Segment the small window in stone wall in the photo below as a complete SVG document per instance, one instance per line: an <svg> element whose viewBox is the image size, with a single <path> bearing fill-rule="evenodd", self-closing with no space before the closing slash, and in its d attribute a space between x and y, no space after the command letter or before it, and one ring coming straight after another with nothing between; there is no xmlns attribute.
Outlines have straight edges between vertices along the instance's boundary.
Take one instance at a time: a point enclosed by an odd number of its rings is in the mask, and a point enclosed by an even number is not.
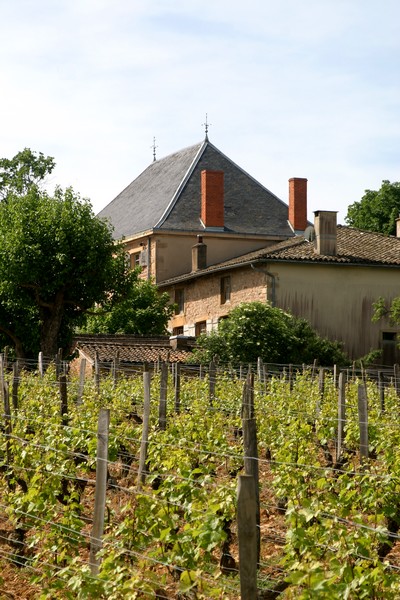
<svg viewBox="0 0 400 600"><path fill-rule="evenodd" d="M175 336L179 335L183 335L184 334L184 330L183 326L179 326L181 327L177 327L173 328L173 335Z"/></svg>
<svg viewBox="0 0 400 600"><path fill-rule="evenodd" d="M176 289L175 290L175 296L174 301L176 305L175 310L175 314L182 314L184 311L184 289L182 288L178 288Z"/></svg>
<svg viewBox="0 0 400 600"><path fill-rule="evenodd" d="M131 269L134 269L140 266L140 252L136 252L131 254L130 255L130 265Z"/></svg>
<svg viewBox="0 0 400 600"><path fill-rule="evenodd" d="M224 303L230 302L231 296L231 277L229 276L225 276L221 278L220 283L220 298L221 304L226 304Z"/></svg>
<svg viewBox="0 0 400 600"><path fill-rule="evenodd" d="M197 337L202 334L205 333L206 333L207 327L206 321L200 321L202 322L197 322L195 325L195 336Z"/></svg>

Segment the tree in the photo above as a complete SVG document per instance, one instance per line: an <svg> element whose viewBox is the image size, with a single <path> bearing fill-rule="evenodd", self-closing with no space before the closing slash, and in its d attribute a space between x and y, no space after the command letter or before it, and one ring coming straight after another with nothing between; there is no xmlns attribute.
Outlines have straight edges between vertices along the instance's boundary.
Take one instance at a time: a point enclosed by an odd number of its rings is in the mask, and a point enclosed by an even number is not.
<svg viewBox="0 0 400 600"><path fill-rule="evenodd" d="M242 303L230 312L228 317L220 322L217 331L201 336L198 341L199 349L194 354L194 360L201 362L209 362L216 353L223 362L234 362L255 363L260 356L264 362L275 363L311 364L316 358L321 365L346 364L348 361L338 342L333 342L319 336L305 320L297 318L285 311L260 302Z"/></svg>
<svg viewBox="0 0 400 600"><path fill-rule="evenodd" d="M167 324L173 313L173 307L170 303L169 294L165 292L160 294L155 284L148 280L138 279L137 281L133 281L124 298L116 304L108 301L96 307L92 313L88 313L85 325L81 330L82 333L98 334L119 334L117 333L148 335L161 335L167 333Z"/></svg>
<svg viewBox="0 0 400 600"><path fill-rule="evenodd" d="M59 347L66 347L74 327L94 304L106 301L115 302L123 297L136 274L130 275L122 247L115 245L110 228L107 223L96 218L88 201L83 201L72 189L62 190L58 187L51 197L33 184L22 197L9 192L6 202L0 202L0 330L14 346L19 356L30 355L40 349L47 356L54 356Z"/></svg>
<svg viewBox="0 0 400 600"><path fill-rule="evenodd" d="M383 180L381 187L378 191L366 190L364 195L361 200L350 205L345 219L348 225L370 231L379 232L388 235L396 235L396 220L399 216L400 212L400 182L395 182L391 183L387 180Z"/></svg>
<svg viewBox="0 0 400 600"><path fill-rule="evenodd" d="M400 324L400 297L395 297L391 302L387 302L383 297L381 297L373 304L374 312L372 319L373 322L377 322L384 317L388 317L389 321L392 325L396 325Z"/></svg>
<svg viewBox="0 0 400 600"><path fill-rule="evenodd" d="M5 201L10 194L21 196L25 194L34 186L38 186L44 181L45 177L51 173L55 166L54 158L49 156L45 157L42 153L36 153L26 147L24 150L18 153L11 159L4 158L0 160L0 199Z"/></svg>

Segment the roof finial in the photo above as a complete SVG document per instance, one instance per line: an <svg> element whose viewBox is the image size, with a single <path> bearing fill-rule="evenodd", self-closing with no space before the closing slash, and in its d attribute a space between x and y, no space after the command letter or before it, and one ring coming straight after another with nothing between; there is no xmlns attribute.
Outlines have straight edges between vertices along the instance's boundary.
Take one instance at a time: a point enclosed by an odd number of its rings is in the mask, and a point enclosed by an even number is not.
<svg viewBox="0 0 400 600"><path fill-rule="evenodd" d="M206 112L206 116L205 123L201 124L205 127L205 140L208 141L208 134L209 126L212 125L208 123L208 115Z"/></svg>
<svg viewBox="0 0 400 600"><path fill-rule="evenodd" d="M156 144L156 139L157 138L153 137L153 143L152 147L153 151L153 162L157 161L156 160L156 149L158 146Z"/></svg>

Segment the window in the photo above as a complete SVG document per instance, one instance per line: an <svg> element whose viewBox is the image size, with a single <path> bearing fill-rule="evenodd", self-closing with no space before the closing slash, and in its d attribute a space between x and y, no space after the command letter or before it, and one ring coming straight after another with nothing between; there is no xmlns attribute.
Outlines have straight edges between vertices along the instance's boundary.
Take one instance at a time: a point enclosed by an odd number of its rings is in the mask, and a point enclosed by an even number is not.
<svg viewBox="0 0 400 600"><path fill-rule="evenodd" d="M175 297L174 301L176 305L175 312L175 314L180 314L184 312L184 292L183 288L179 288L175 290Z"/></svg>
<svg viewBox="0 0 400 600"><path fill-rule="evenodd" d="M184 330L183 326L179 326L181 327L177 327L173 328L173 335L175 336L182 335L184 334Z"/></svg>
<svg viewBox="0 0 400 600"><path fill-rule="evenodd" d="M206 321L200 321L202 322L197 322L195 325L195 336L197 337L202 334L205 333L206 333L207 327Z"/></svg>
<svg viewBox="0 0 400 600"><path fill-rule="evenodd" d="M399 362L399 350L397 346L397 332L389 331L382 331L382 351L383 349L382 357L382 361L383 365L391 365L395 364Z"/></svg>
<svg viewBox="0 0 400 600"><path fill-rule="evenodd" d="M130 265L131 269L134 269L138 267L140 263L140 252L137 252L130 254Z"/></svg>
<svg viewBox="0 0 400 600"><path fill-rule="evenodd" d="M382 332L382 338L383 342L395 342L396 340L397 335L396 332Z"/></svg>
<svg viewBox="0 0 400 600"><path fill-rule="evenodd" d="M221 278L220 283L220 294L221 304L226 304L224 303L230 302L231 296L231 280L230 276L225 276Z"/></svg>

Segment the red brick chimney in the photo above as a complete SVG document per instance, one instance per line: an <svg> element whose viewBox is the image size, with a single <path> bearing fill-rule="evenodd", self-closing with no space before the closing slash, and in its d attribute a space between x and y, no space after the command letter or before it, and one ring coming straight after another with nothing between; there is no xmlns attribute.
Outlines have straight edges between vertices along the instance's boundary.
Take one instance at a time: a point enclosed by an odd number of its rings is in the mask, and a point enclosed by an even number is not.
<svg viewBox="0 0 400 600"><path fill-rule="evenodd" d="M209 227L224 228L224 171L217 171L203 170L201 173L201 221L206 228Z"/></svg>
<svg viewBox="0 0 400 600"><path fill-rule="evenodd" d="M294 231L304 231L307 226L307 179L303 178L291 178L289 181L289 212L288 219Z"/></svg>

